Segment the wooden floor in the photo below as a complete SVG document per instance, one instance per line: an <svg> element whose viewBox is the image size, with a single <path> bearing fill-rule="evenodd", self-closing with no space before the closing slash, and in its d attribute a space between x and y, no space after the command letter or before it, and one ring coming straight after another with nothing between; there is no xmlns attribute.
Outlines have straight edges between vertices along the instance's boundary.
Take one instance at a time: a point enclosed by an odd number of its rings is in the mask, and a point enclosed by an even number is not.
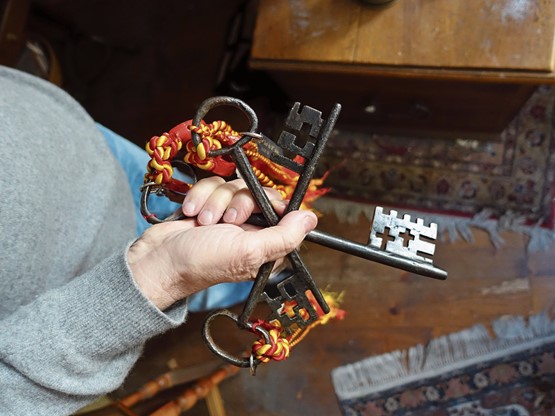
<svg viewBox="0 0 555 416"><path fill-rule="evenodd" d="M434 264L450 273L446 281L433 280L356 258L308 243L302 248L302 257L320 287L344 293L343 307L348 314L345 320L331 323L315 330L295 348L287 361L260 366L254 378L245 370L221 384L220 389L228 416L335 415L339 412L329 373L333 368L374 355L408 347L477 323L486 323L504 314L529 316L550 305L555 296L555 246L545 252L526 254L526 236L504 233L505 244L501 250L494 249L485 233L475 230L475 242L438 243ZM38 1L49 20L39 15L39 22L57 29L51 41L59 50L64 72L64 87L83 104L95 119L141 145L150 137L192 116L201 100L215 94L215 85L226 45L230 23L245 2L241 0L218 0L187 2L173 0L157 4L146 0L118 2L99 0L86 7L67 0L54 2ZM144 355L118 394L123 395L167 370L169 361L183 367L216 360L203 343L201 332L204 314L192 314L185 325L148 343ZM369 223L363 218L357 226L340 223L331 213L321 219L318 229L361 242L367 242ZM253 339L239 334L234 327L223 325L221 336L227 346L247 345ZM206 404L201 400L187 415L208 415ZM161 404L155 403L137 408L141 414L147 414ZM93 59L98 53L105 54L107 47L109 54L103 59ZM269 87L266 82L258 93L267 94ZM97 46L99 38L107 40ZM79 65L83 59L85 70Z"/></svg>
<svg viewBox="0 0 555 416"><path fill-rule="evenodd" d="M515 233L504 233L505 245L497 251L491 244L486 233L476 230L472 244L463 241L438 243L434 263L449 272L447 281L432 280L337 252L308 242L302 249L302 257L320 287L344 293L343 307L348 314L345 320L333 322L312 331L304 341L294 348L288 361L262 364L253 378L247 369L219 385L227 415L340 415L330 376L332 368L374 355L423 343L435 337L465 328L477 323L487 324L494 319L506 314L528 316L549 307L555 298L555 246L544 252L526 254L526 237ZM167 362L173 359L181 366L195 365L214 358L204 345L200 333L204 316L196 313L182 327L147 344L145 354L120 393L128 392L150 378L167 370ZM318 229L360 242L367 242L369 222L362 217L358 225L341 224L331 213L320 220ZM222 338L232 345L241 339L234 327L222 327ZM205 402L199 402L187 415L208 415Z"/></svg>

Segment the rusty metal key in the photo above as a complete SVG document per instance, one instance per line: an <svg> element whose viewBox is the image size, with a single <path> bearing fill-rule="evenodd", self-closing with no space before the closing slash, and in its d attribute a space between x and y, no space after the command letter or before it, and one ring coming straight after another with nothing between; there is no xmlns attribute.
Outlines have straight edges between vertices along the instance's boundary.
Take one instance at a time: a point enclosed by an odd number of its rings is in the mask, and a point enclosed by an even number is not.
<svg viewBox="0 0 555 416"><path fill-rule="evenodd" d="M313 230L306 236L305 240L359 257L421 275L442 280L447 279L447 272L433 265L432 259L435 249L433 242L437 237L437 225L433 223L428 226L424 225L423 220L418 218L414 223L408 214L399 219L396 211L392 210L389 214L385 214L382 207L377 206L375 211L374 218L367 245L360 243L317 230ZM249 218L248 222L255 225L268 226L260 215L254 215Z"/></svg>

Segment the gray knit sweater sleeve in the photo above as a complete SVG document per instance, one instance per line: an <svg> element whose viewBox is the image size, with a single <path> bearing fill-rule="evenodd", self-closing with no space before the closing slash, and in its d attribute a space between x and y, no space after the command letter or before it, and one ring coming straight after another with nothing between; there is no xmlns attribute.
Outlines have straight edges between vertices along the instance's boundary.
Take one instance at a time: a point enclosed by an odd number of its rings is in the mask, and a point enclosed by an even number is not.
<svg viewBox="0 0 555 416"><path fill-rule="evenodd" d="M0 415L57 415L70 414L100 395L111 391L120 385L140 354L142 344L148 339L182 323L186 314L185 306L177 305L163 313L144 297L134 283L126 259L127 249L135 230L132 199L125 175L111 154L93 121L73 99L56 87L26 74L0 67L0 145L3 151L0 179L0 342Z"/></svg>

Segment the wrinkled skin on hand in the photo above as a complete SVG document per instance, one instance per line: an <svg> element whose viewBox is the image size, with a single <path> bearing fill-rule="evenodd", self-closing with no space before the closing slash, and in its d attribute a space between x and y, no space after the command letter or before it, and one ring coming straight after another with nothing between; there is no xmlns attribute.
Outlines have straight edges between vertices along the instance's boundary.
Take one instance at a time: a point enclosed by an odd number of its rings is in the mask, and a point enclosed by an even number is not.
<svg viewBox="0 0 555 416"><path fill-rule="evenodd" d="M144 295L162 310L189 295L219 283L243 281L254 278L262 264L271 261L281 262L285 256L299 246L307 233L314 229L317 223L317 216L309 211L294 211L284 216L276 226L261 229L244 223L258 208L242 179L226 182L220 177L211 177L200 181L190 190L183 202L182 209L188 219L153 225L129 249L128 260L133 276ZM278 214L282 214L286 205L276 190L265 189Z"/></svg>

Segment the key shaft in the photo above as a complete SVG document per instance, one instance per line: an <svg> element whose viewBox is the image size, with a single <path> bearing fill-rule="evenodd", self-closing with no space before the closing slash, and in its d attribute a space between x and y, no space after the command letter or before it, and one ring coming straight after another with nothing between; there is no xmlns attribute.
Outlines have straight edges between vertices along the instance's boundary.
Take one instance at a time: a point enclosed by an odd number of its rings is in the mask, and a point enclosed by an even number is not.
<svg viewBox="0 0 555 416"><path fill-rule="evenodd" d="M342 238L317 230L313 230L306 235L305 240L311 242L339 251L362 258L410 272L440 280L445 280L448 274L445 270L435 267L432 263L403 257L397 254L366 245L350 240ZM255 214L249 218L248 223L259 226L266 227L267 223L263 217Z"/></svg>
<svg viewBox="0 0 555 416"><path fill-rule="evenodd" d="M317 230L312 230L305 238L305 240L352 255L369 260L435 279L444 280L447 278L447 272L428 263L402 257L394 253L389 252L348 240Z"/></svg>

